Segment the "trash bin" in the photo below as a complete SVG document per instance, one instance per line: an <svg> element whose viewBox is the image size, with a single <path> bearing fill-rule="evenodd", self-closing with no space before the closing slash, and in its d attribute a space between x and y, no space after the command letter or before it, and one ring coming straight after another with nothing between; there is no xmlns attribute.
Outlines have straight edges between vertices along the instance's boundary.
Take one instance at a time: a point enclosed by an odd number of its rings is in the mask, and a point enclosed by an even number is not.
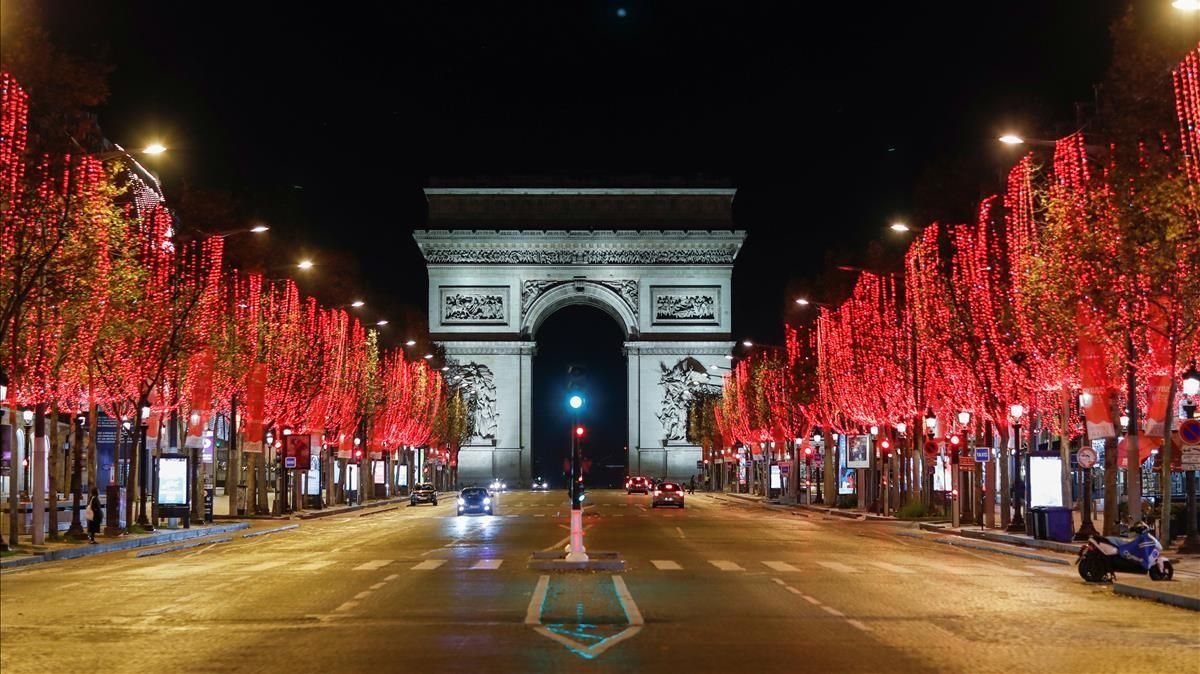
<svg viewBox="0 0 1200 674"><path fill-rule="evenodd" d="M1040 540L1047 540L1048 536L1047 513L1047 508L1042 506L1031 508L1028 514L1030 520L1032 524L1033 534L1034 538Z"/></svg>
<svg viewBox="0 0 1200 674"><path fill-rule="evenodd" d="M1067 507L1057 506L1043 507L1045 539L1063 542L1071 542L1074 536L1074 527L1072 509Z"/></svg>

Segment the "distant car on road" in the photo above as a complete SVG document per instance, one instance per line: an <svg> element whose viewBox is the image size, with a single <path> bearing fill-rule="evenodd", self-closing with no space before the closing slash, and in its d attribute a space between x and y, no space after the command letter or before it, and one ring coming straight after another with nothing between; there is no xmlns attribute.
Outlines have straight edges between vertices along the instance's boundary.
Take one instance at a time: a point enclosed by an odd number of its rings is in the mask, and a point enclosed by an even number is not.
<svg viewBox="0 0 1200 674"><path fill-rule="evenodd" d="M651 506L654 507L670 505L684 508L684 489L682 485L672 482L663 481L655 486L652 496Z"/></svg>
<svg viewBox="0 0 1200 674"><path fill-rule="evenodd" d="M470 487L462 490L457 500L457 514L461 516L466 513L481 513L489 515L493 514L492 498L488 491L482 488L476 487Z"/></svg>
<svg viewBox="0 0 1200 674"><path fill-rule="evenodd" d="M488 490L493 494L501 493L507 489L507 486L505 482L498 478L495 478L490 484Z"/></svg>
<svg viewBox="0 0 1200 674"><path fill-rule="evenodd" d="M650 484L647 478L640 476L634 476L629 479L626 486L627 494L639 493L644 494L649 493Z"/></svg>
<svg viewBox="0 0 1200 674"><path fill-rule="evenodd" d="M435 506L437 505L437 493L433 485L429 483L416 484L410 495L410 506L415 506L419 503L429 503Z"/></svg>
<svg viewBox="0 0 1200 674"><path fill-rule="evenodd" d="M533 481L531 489L534 491L548 491L550 488L548 483L544 478L538 477Z"/></svg>

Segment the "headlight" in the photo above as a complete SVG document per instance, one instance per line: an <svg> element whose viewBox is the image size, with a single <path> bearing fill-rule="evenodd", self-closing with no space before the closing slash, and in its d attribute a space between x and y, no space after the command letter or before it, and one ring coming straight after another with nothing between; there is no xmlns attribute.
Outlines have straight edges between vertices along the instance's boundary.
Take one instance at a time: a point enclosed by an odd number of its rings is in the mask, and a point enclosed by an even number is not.
<svg viewBox="0 0 1200 674"><path fill-rule="evenodd" d="M457 499L457 504L461 506L464 505L465 505L465 503L464 499L460 498Z"/></svg>
<svg viewBox="0 0 1200 674"><path fill-rule="evenodd" d="M484 498L483 502L484 504L485 505L489 505L491 502L491 498Z"/></svg>

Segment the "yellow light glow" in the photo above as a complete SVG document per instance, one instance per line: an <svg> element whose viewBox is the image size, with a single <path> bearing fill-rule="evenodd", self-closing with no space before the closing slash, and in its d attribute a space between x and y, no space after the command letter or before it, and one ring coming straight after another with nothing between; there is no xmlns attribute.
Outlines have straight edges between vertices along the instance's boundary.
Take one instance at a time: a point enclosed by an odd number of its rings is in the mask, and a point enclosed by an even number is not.
<svg viewBox="0 0 1200 674"><path fill-rule="evenodd" d="M1014 134L1006 134L997 139L1002 143L1010 145L1015 145L1024 144L1024 140L1021 136Z"/></svg>
<svg viewBox="0 0 1200 674"><path fill-rule="evenodd" d="M145 148L144 147L143 154L154 155L160 154L166 151L165 146L160 143L152 143Z"/></svg>
<svg viewBox="0 0 1200 674"><path fill-rule="evenodd" d="M312 268L315 264L310 260L301 260L297 265L297 267L302 270L308 270Z"/></svg>

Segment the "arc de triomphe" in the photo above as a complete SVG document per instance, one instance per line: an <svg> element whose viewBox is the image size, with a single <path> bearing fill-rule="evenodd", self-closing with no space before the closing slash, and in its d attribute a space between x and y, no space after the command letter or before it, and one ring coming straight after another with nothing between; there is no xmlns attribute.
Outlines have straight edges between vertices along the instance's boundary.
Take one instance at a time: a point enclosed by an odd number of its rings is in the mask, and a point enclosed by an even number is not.
<svg viewBox="0 0 1200 674"><path fill-rule="evenodd" d="M413 234L426 260L429 278L429 320L432 339L444 347L448 362L447 381L462 388L473 416L477 435L459 453L459 477L464 484L498 477L528 485L531 477L531 376L538 329L549 315L568 305L583 304L602 309L618 323L625 335L624 352L627 358L629 473L685 479L696 474L701 451L686 440L686 408L694 393L720 386L720 379L708 376L707 366L723 359L732 350L730 296L732 267L746 234L731 229L734 189L689 189L427 188L430 228ZM641 226L645 222L657 229L525 229L540 226ZM522 229L485 229L508 225Z"/></svg>

